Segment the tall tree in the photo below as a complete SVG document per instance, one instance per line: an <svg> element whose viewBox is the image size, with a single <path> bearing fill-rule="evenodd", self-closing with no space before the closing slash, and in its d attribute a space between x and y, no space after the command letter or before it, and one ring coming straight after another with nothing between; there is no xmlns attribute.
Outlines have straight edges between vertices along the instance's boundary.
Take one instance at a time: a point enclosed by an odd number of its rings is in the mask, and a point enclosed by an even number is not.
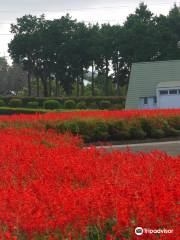
<svg viewBox="0 0 180 240"><path fill-rule="evenodd" d="M22 65L25 71L26 69L28 76L28 95L31 96L31 80L34 69L35 60L36 46L36 42L37 38L35 37L35 33L37 33L41 28L44 21L44 16L38 17L30 15L26 15L21 18L17 18L17 24L12 24L11 27L11 31L14 35L14 39L10 42L9 47L9 52L14 62Z"/></svg>
<svg viewBox="0 0 180 240"><path fill-rule="evenodd" d="M100 38L100 28L98 24L94 24L96 25L89 25L89 35L90 33L89 40L88 54L89 56L91 69L92 73L91 82L91 91L93 97L95 94L95 72L97 64L100 60L99 59L101 53L100 50L101 43Z"/></svg>
<svg viewBox="0 0 180 240"><path fill-rule="evenodd" d="M7 89L6 90L7 79L8 69L9 67L7 61L4 57L0 57L0 94L3 95L4 95Z"/></svg>
<svg viewBox="0 0 180 240"><path fill-rule="evenodd" d="M148 61L155 60L155 56L156 56L158 51L158 47L156 41L156 28L155 23L152 12L148 10L147 6L143 3L141 3L134 13L129 15L123 27L123 36L122 34L123 44L122 55L126 60L126 62L130 64L133 62Z"/></svg>
<svg viewBox="0 0 180 240"><path fill-rule="evenodd" d="M113 49L112 44L113 40L113 36L112 32L113 30L111 25L109 24L104 24L101 26L100 33L101 44L100 49L100 56L98 64L97 62L98 69L99 67L99 72L101 72L101 74L105 76L104 91L105 95L109 96L109 85L110 77L109 79L110 65L110 60L112 59Z"/></svg>
<svg viewBox="0 0 180 240"><path fill-rule="evenodd" d="M178 41L180 41L180 11L179 6L178 8L175 4L173 8L172 8L167 16L161 15L160 16L155 18L157 31L157 35L158 51L158 58L159 60L178 59L180 58L180 51L177 46Z"/></svg>

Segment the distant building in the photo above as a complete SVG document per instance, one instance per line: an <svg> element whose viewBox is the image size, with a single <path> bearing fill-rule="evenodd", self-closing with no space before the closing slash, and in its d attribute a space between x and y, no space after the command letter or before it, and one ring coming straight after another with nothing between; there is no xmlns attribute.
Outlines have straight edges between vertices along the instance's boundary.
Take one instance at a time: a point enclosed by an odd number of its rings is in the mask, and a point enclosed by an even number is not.
<svg viewBox="0 0 180 240"><path fill-rule="evenodd" d="M171 61L148 62L140 63L134 63L132 66L127 97L126 104L126 109L157 109L180 108L180 60L173 60Z"/></svg>

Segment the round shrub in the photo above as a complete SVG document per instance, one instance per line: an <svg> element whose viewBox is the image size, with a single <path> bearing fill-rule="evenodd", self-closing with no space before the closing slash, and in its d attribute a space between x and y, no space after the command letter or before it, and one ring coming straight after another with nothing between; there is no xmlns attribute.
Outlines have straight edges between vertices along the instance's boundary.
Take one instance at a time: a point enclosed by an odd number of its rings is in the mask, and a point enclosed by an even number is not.
<svg viewBox="0 0 180 240"><path fill-rule="evenodd" d="M146 134L141 127L137 128L136 126L132 126L129 131L130 131L130 135L132 139L145 139L146 138Z"/></svg>
<svg viewBox="0 0 180 240"><path fill-rule="evenodd" d="M165 134L163 130L162 129L154 128L156 129L152 129L151 136L152 138L159 139L165 137Z"/></svg>
<svg viewBox="0 0 180 240"><path fill-rule="evenodd" d="M77 103L76 108L79 109L86 109L87 106L85 101L81 101Z"/></svg>
<svg viewBox="0 0 180 240"><path fill-rule="evenodd" d="M143 139L147 137L147 134L142 127L141 123L138 121L135 120L131 122L129 128L130 137L133 139Z"/></svg>
<svg viewBox="0 0 180 240"><path fill-rule="evenodd" d="M60 108L60 104L59 101L55 100L51 99L53 100L48 100L44 101L43 106L45 109L51 109L51 110Z"/></svg>
<svg viewBox="0 0 180 240"><path fill-rule="evenodd" d="M97 103L95 102L91 102L88 106L89 109L98 109Z"/></svg>
<svg viewBox="0 0 180 240"><path fill-rule="evenodd" d="M169 127L168 129L164 130L164 133L165 137L179 137L180 135L180 130L173 128Z"/></svg>
<svg viewBox="0 0 180 240"><path fill-rule="evenodd" d="M27 105L28 108L38 108L39 107L39 103L35 101L31 102L28 102Z"/></svg>
<svg viewBox="0 0 180 240"><path fill-rule="evenodd" d="M66 102L65 100L64 107L67 109L75 109L76 105L75 101L73 100L67 100Z"/></svg>
<svg viewBox="0 0 180 240"><path fill-rule="evenodd" d="M18 107L16 108L21 107L22 107L23 103L21 99L17 99L13 98L15 99L10 99L9 102L9 106L12 107L16 107L14 108Z"/></svg>
<svg viewBox="0 0 180 240"><path fill-rule="evenodd" d="M112 120L107 122L108 126L108 131L110 135L110 140L126 140L130 138L130 132L129 134L128 124L123 120Z"/></svg>
<svg viewBox="0 0 180 240"><path fill-rule="evenodd" d="M107 100L103 100L102 102L101 100L99 104L100 108L101 109L109 109L111 106L111 102Z"/></svg>
<svg viewBox="0 0 180 240"><path fill-rule="evenodd" d="M180 116L178 115L176 116L172 116L168 117L168 119L167 120L170 127L175 129L180 130Z"/></svg>
<svg viewBox="0 0 180 240"><path fill-rule="evenodd" d="M4 100L0 99L0 107L1 107L6 105Z"/></svg>
<svg viewBox="0 0 180 240"><path fill-rule="evenodd" d="M97 141L101 141L101 140L105 141L110 137L109 134L108 130L108 126L105 121L99 120L95 120L94 123L94 127L93 132L92 141L96 142Z"/></svg>
<svg viewBox="0 0 180 240"><path fill-rule="evenodd" d="M113 104L111 107L112 110L122 110L124 108L122 104Z"/></svg>

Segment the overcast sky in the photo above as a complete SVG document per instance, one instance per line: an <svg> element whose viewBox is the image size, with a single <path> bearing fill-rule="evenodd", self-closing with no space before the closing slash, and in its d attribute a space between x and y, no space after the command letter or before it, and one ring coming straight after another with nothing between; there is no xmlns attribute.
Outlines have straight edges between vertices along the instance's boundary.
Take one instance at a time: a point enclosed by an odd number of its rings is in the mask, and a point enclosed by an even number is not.
<svg viewBox="0 0 180 240"><path fill-rule="evenodd" d="M47 19L58 18L67 13L70 13L71 16L79 20L83 20L87 22L98 22L100 23L109 22L112 24L119 23L123 23L128 15L134 12L136 8L141 1L139 0L0 0L0 56L7 55L8 42L11 40L12 36L5 34L9 34L9 29L10 23L15 22L17 17L21 17L25 14L30 14L39 15L45 13ZM149 9L155 14L158 15L161 13L166 15L175 2L179 5L180 1L168 0L147 0L143 1L148 5Z"/></svg>

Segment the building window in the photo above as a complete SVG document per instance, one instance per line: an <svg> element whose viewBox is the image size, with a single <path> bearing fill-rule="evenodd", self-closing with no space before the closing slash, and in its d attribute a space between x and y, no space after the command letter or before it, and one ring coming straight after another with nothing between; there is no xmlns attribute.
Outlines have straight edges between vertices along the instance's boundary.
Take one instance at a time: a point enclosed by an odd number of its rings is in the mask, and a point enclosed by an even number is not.
<svg viewBox="0 0 180 240"><path fill-rule="evenodd" d="M169 90L169 94L172 95L177 95L178 91L177 89L171 89L173 90Z"/></svg>
<svg viewBox="0 0 180 240"><path fill-rule="evenodd" d="M148 98L146 96L144 99L144 105L147 105L148 103Z"/></svg>
<svg viewBox="0 0 180 240"><path fill-rule="evenodd" d="M160 93L160 95L168 95L168 90L161 90Z"/></svg>
<svg viewBox="0 0 180 240"><path fill-rule="evenodd" d="M153 97L153 101L154 105L157 104L157 97L155 97L157 96Z"/></svg>

